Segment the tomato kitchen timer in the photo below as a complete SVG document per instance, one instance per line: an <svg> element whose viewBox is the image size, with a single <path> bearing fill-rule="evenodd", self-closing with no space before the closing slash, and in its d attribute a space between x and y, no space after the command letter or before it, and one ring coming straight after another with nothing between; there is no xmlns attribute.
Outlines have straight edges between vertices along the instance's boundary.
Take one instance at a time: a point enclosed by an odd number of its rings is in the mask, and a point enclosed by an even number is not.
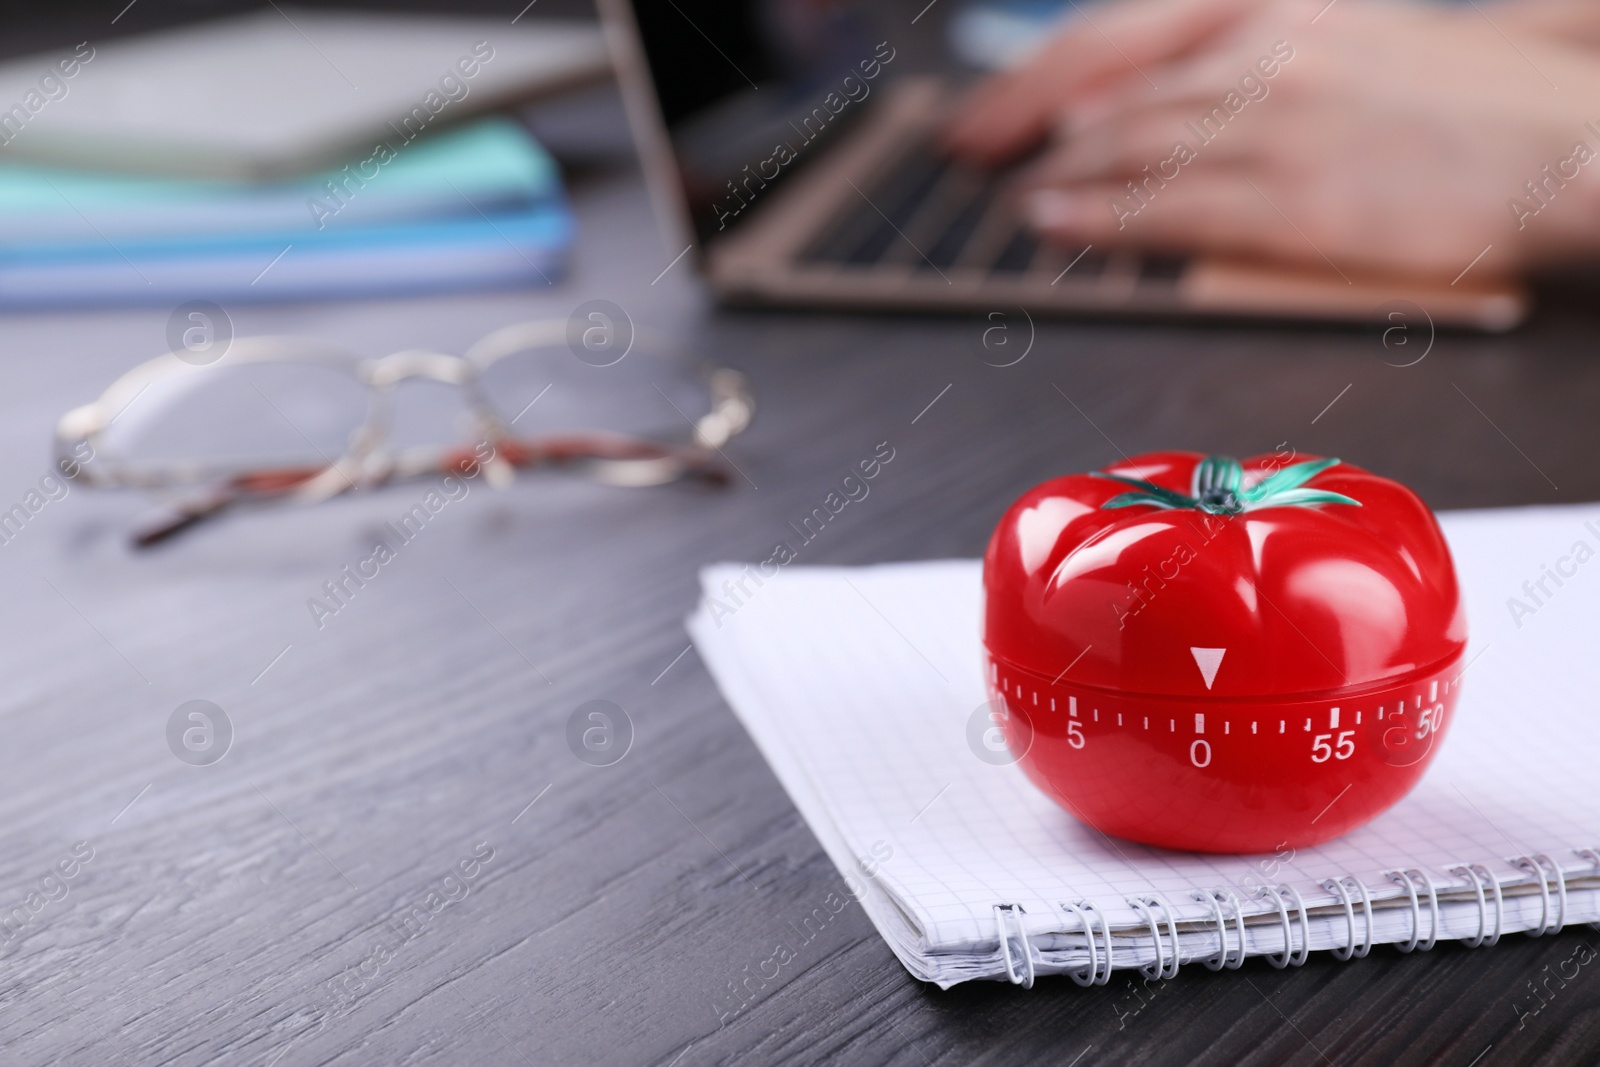
<svg viewBox="0 0 1600 1067"><path fill-rule="evenodd" d="M1139 456L1099 472L1061 477L1034 488L1009 509L991 538L984 564L986 679L1007 743L1032 781L1080 820L1110 835L1165 847L1211 852L1257 852L1317 844L1362 825L1397 802L1419 781L1451 720L1463 667L1467 623L1449 550L1432 512L1409 488L1337 460L1274 455L1247 460L1170 451Z"/></svg>

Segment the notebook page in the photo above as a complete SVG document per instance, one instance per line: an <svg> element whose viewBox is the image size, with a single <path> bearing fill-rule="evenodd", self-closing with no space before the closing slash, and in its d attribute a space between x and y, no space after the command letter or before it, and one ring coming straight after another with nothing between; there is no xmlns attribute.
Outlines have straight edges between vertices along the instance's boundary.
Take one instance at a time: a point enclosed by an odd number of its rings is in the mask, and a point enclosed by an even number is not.
<svg viewBox="0 0 1600 1067"><path fill-rule="evenodd" d="M868 568L790 568L760 583L736 565L707 569L706 599L691 626L697 645L743 720L787 754L773 765L787 786L800 766L810 787L808 821L826 818L851 857L882 857L869 888L887 894L903 913L919 954L995 951L995 903L1021 903L1031 936L1078 927L1060 902L1091 899L1115 925L1139 921L1126 898L1157 891L1175 904L1183 918L1209 915L1209 905L1189 901L1193 890L1230 886L1244 898L1257 886L1288 882L1311 904L1336 900L1319 882L1349 872L1377 891L1391 868L1420 867L1445 886L1456 863L1483 863L1505 882L1529 879L1504 857L1544 851L1570 871L1593 869L1569 850L1600 845L1600 805L1593 786L1599 726L1583 713L1600 672L1588 647L1600 632L1600 561L1587 558L1600 551L1600 507L1586 506L1455 514L1443 519L1467 593L1472 661L1449 737L1422 784L1393 811L1337 841L1292 855L1212 856L1172 852L1108 838L1073 819L1032 786L1017 767L986 765L967 744L968 723L985 701L978 636L981 593L977 562L888 565ZM1521 588L1558 564L1571 574L1534 605ZM1536 925L1540 907L1537 897L1507 902L1507 929ZM1568 921L1597 917L1594 891L1572 894ZM1476 909L1447 916L1444 935L1471 934L1477 921ZM1409 918L1389 912L1387 937L1404 938ZM1342 929L1317 933L1312 945L1342 943ZM1535 610L1511 614L1506 600L1514 594ZM724 676L738 665L740 692L730 691Z"/></svg>

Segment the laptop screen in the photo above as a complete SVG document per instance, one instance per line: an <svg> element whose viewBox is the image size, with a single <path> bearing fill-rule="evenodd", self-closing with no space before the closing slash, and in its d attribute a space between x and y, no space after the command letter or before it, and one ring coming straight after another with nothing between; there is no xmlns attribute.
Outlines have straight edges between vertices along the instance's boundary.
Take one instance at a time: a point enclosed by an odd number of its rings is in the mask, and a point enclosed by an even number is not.
<svg viewBox="0 0 1600 1067"><path fill-rule="evenodd" d="M703 242L734 228L866 108L892 68L896 52L879 26L880 15L868 0L633 0L632 6L659 106L668 128L680 180L698 238Z"/></svg>

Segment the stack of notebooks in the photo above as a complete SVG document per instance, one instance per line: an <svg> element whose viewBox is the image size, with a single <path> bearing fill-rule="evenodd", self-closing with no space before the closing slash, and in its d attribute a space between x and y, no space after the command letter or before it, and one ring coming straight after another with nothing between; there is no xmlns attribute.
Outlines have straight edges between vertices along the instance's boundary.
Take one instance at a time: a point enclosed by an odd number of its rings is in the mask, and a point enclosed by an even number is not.
<svg viewBox="0 0 1600 1067"><path fill-rule="evenodd" d="M595 24L538 17L495 18L305 10L273 3L257 11L6 59L0 69L0 310L70 305L307 299L550 283L560 275L574 225L552 160L519 123L493 113L593 83L610 72L605 42Z"/></svg>
<svg viewBox="0 0 1600 1067"><path fill-rule="evenodd" d="M551 283L560 273L575 230L555 163L521 125L507 117L488 118L409 142L396 134L389 152L365 151L348 166L280 180L150 176L12 162L0 149L0 309L84 304L311 299L430 290Z"/></svg>
<svg viewBox="0 0 1600 1067"><path fill-rule="evenodd" d="M1078 822L1032 786L1017 766L992 766L968 748L968 724L986 700L979 640L982 565L973 560L852 568L785 568L758 583L739 565L710 566L702 575L706 599L688 623L696 646L730 704L884 938L913 976L945 987L981 977L1029 984L1037 975L1068 974L1081 983L1106 982L1121 967L1171 975L1188 962L1220 968L1260 954L1287 965L1316 950L1361 956L1374 944L1424 949L1445 938L1482 946L1516 932L1538 934L1600 918L1600 717L1593 712L1600 671L1592 646L1600 625L1600 543L1600 505L1453 513L1441 517L1464 586L1472 636L1460 703L1442 749L1418 788L1368 826L1318 847L1235 857L1176 852L1111 839Z"/></svg>

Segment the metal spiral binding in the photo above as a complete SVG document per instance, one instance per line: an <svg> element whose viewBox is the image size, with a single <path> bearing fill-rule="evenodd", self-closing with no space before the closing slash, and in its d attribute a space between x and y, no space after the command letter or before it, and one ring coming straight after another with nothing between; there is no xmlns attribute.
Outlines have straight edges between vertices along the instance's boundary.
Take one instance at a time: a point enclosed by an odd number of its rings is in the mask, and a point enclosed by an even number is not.
<svg viewBox="0 0 1600 1067"><path fill-rule="evenodd" d="M1504 925L1504 907L1499 881L1482 864L1456 865L1449 870L1451 874L1459 873L1473 885L1480 911L1478 933L1473 937L1460 939L1467 948L1475 948L1486 945L1491 947L1498 942ZM1485 882L1492 889L1495 907L1495 927L1493 935L1486 937L1488 908L1484 890Z"/></svg>
<svg viewBox="0 0 1600 1067"><path fill-rule="evenodd" d="M1337 960L1346 961L1352 958L1365 958L1371 950L1374 940L1374 925L1371 896L1365 884L1352 875L1344 875L1337 879L1328 879L1321 884L1324 888L1338 893L1344 906L1349 937L1348 944L1331 950ZM1359 891L1365 920L1366 938L1357 948L1353 903L1345 882L1353 883Z"/></svg>
<svg viewBox="0 0 1600 1067"><path fill-rule="evenodd" d="M1276 887L1260 887L1256 896L1270 896L1277 905L1282 925L1285 946L1281 955L1267 954L1268 961L1275 969L1284 969L1290 966L1302 966L1309 955L1310 929L1307 908L1299 892L1289 885L1281 884ZM1294 948L1291 920L1284 899L1285 892L1292 897L1299 914L1302 931L1302 944L1297 954Z"/></svg>
<svg viewBox="0 0 1600 1067"><path fill-rule="evenodd" d="M1077 903L1061 903L1063 908L1072 912L1078 917L1082 925L1090 958L1087 974L1068 972L1075 983L1083 987L1108 984L1112 969L1111 932L1109 922L1102 917L1105 937L1105 965L1102 972L1100 968L1100 958L1095 943L1095 933L1091 913L1098 914L1097 910L1091 902L1081 901Z"/></svg>
<svg viewBox="0 0 1600 1067"><path fill-rule="evenodd" d="M1537 929L1527 931L1529 937L1539 937L1549 933L1559 932L1565 925L1567 906L1565 876L1560 866L1546 854L1541 853L1530 856L1511 857L1510 862L1516 867L1527 870L1539 877L1542 908L1540 923ZM1550 887L1545 868L1546 863L1554 873L1558 899L1558 911L1553 926L1550 920Z"/></svg>
<svg viewBox="0 0 1600 1067"><path fill-rule="evenodd" d="M1586 859L1595 864L1596 868L1596 873L1600 875L1600 854L1593 849L1573 849L1574 853L1580 857ZM1600 930L1600 921L1588 924L1595 929Z"/></svg>
<svg viewBox="0 0 1600 1067"><path fill-rule="evenodd" d="M1202 961L1208 970L1237 969L1242 965L1246 952L1246 934L1241 904L1230 889L1214 889L1206 892L1195 891L1191 897L1197 901L1211 904L1216 920L1219 939L1219 950L1216 959L1207 958ZM1227 921L1221 906L1225 896L1232 909L1237 932L1238 953L1230 953L1227 938Z"/></svg>
<svg viewBox="0 0 1600 1067"><path fill-rule="evenodd" d="M1337 896L1345 916L1347 939L1330 950L1339 961L1366 957L1375 943L1375 910L1410 906L1410 939L1395 945L1400 952L1429 951L1443 934L1440 886L1428 872L1416 867L1383 871L1388 880L1404 889L1406 896L1375 901L1368 885L1350 873L1320 882L1321 888ZM1505 931L1505 886L1484 863L1451 865L1447 872L1462 881L1442 887L1450 903L1477 904L1479 920L1476 934L1456 938L1469 948L1495 946ZM1203 934L1214 927L1218 942L1216 952L1199 960L1211 971L1240 968L1248 952L1247 917L1238 896L1230 889L1193 891L1190 899L1210 906L1210 917L1183 919L1186 930ZM1182 962L1178 915L1168 901L1158 894L1126 899L1141 917L1143 929L1118 927L1123 937L1150 935L1156 959L1137 968L1146 979L1175 978ZM1310 955L1310 912L1300 892L1288 884L1259 888L1255 897L1273 900L1285 943L1281 952L1262 953L1275 969L1304 965ZM1568 922L1568 872L1547 853L1508 857L1513 867L1536 878L1541 907L1538 924L1527 932L1532 938L1562 931ZM1086 966L1066 973L1080 986L1106 986L1115 968L1112 925L1090 900L1059 904L1078 918L1089 957ZM1029 989L1036 979L1036 957L1026 931L1021 904L994 905L1000 949L1008 980ZM1573 848L1572 853L1592 867L1582 878L1600 877L1600 848ZM1511 884L1509 896L1531 896L1532 886L1518 879ZM1249 924L1270 923L1270 912L1250 915ZM1358 938L1356 912L1359 906L1365 929ZM1296 915L1302 936L1298 947L1295 942ZM1229 926L1233 926L1236 942L1230 945ZM1012 938L1020 942L1020 961ZM1326 905L1318 905L1319 915L1326 915ZM1423 908L1428 910L1425 938ZM1600 920L1589 924L1600 930Z"/></svg>
<svg viewBox="0 0 1600 1067"><path fill-rule="evenodd" d="M996 904L994 908L1001 951L1008 979L1014 984L1032 989L1035 978L1033 955L1021 916L1026 913L1020 904ZM1019 976L1012 955L1010 938L1006 931L1002 911L1011 913L1026 965L1026 977Z"/></svg>
<svg viewBox="0 0 1600 1067"><path fill-rule="evenodd" d="M1429 951L1434 947L1440 930L1440 916L1436 886L1431 877L1419 869L1411 868L1403 871L1395 870L1384 872L1390 880L1403 886L1407 891L1411 906L1412 924L1412 938L1404 945L1395 946L1403 953L1409 953L1419 948L1423 951ZM1416 880L1420 880L1427 890L1431 915L1429 938L1420 944L1422 920Z"/></svg>
<svg viewBox="0 0 1600 1067"><path fill-rule="evenodd" d="M1129 898L1128 903L1141 913L1149 926L1156 953L1156 959L1153 964L1143 965L1139 968L1141 974L1148 979L1169 979L1175 977L1181 962L1179 952L1180 948L1178 931L1173 911L1166 901L1156 896ZM1159 924L1151 910L1152 907L1159 907L1165 915L1170 939L1172 956L1169 965L1163 949Z"/></svg>

